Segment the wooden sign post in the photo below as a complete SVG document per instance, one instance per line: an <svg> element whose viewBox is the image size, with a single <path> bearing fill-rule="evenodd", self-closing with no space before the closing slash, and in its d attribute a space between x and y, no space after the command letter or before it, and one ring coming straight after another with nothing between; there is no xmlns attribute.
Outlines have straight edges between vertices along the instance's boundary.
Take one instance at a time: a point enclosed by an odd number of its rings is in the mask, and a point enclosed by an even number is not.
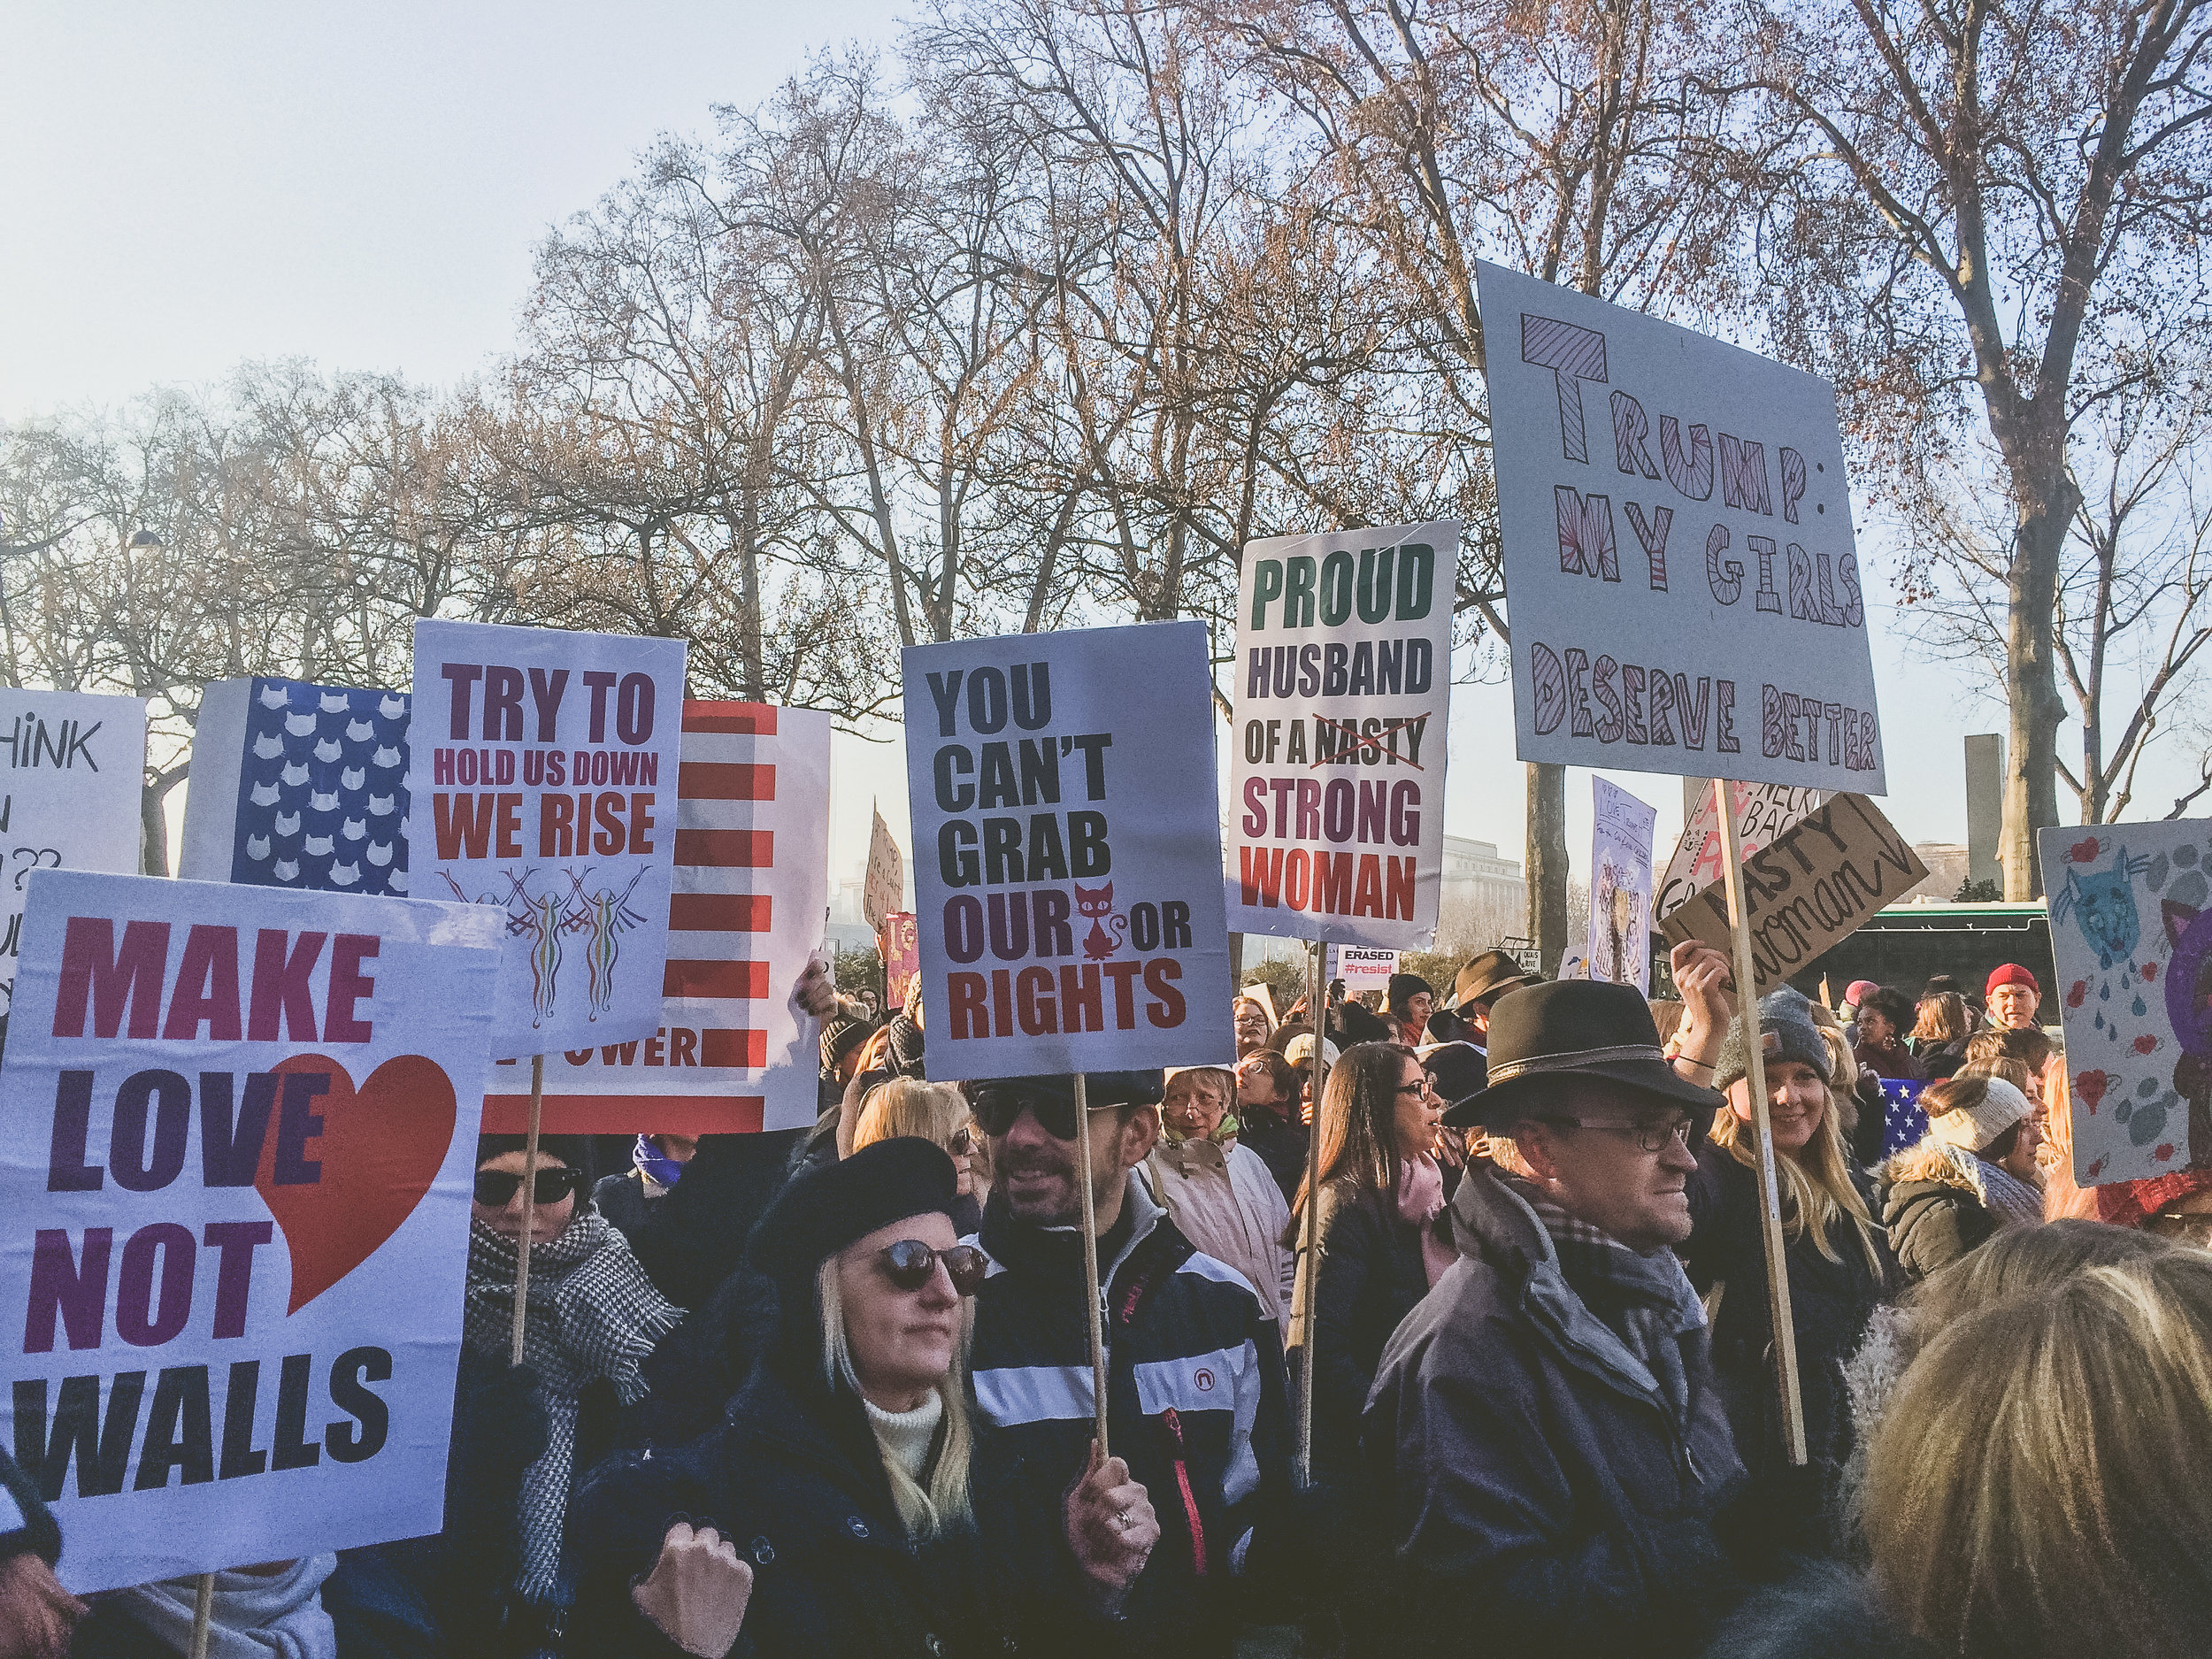
<svg viewBox="0 0 2212 1659"><path fill-rule="evenodd" d="M1714 780L1716 816L1721 826L1724 879L1734 946L1734 971L1747 1062L1747 1082L1752 1103L1756 1150L1754 1166L1757 1182L1784 1443L1792 1465L1803 1465L1808 1458L1769 1099L1763 1064L1763 1048L1735 820L1729 806L1726 781Z"/></svg>
<svg viewBox="0 0 2212 1659"><path fill-rule="evenodd" d="M1321 1106L1325 1075L1325 988L1322 979L1325 945L1317 941L1309 947L1308 1007L1314 1041L1308 1058L1313 1106L1312 1119L1308 1127L1307 1175L1301 1237L1304 1247L1299 1263L1298 1294L1300 1365L1295 1476L1301 1488L1310 1484L1315 1376L1312 1311L1317 1272L1317 1225L1320 1178Z"/></svg>
<svg viewBox="0 0 2212 1659"><path fill-rule="evenodd" d="M1096 1441L1101 1463L1110 1455L1107 1364L1103 1335L1102 1312L1086 1076L1080 1071L1072 1074L1078 1149L1078 1174L1081 1193L1083 1245L1088 1340L1093 1375Z"/></svg>
<svg viewBox="0 0 2212 1659"><path fill-rule="evenodd" d="M526 1319L526 1297L534 1217L534 1179L537 1166L543 1100L544 1056L541 1053L532 1058L532 1083L521 1191L523 1202L522 1228L518 1243L518 1261L511 1342L511 1365L519 1366L523 1362Z"/></svg>

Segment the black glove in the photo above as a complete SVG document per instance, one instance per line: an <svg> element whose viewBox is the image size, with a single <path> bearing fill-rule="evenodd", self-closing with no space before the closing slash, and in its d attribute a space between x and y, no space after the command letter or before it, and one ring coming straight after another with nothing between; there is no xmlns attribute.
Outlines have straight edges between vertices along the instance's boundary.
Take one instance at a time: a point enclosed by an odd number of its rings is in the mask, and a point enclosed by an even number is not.
<svg viewBox="0 0 2212 1659"><path fill-rule="evenodd" d="M1837 1477L1833 1465L1819 1459L1798 1467L1782 1463L1756 1475L1714 1518L1714 1532L1740 1569L1753 1578L1770 1578L1785 1575L1803 1559L1838 1555L1832 1503Z"/></svg>
<svg viewBox="0 0 2212 1659"><path fill-rule="evenodd" d="M469 1430L476 1455L488 1469L518 1472L543 1455L549 1443L549 1419L540 1392L540 1379L534 1369L526 1364L502 1367L472 1393L468 1402Z"/></svg>

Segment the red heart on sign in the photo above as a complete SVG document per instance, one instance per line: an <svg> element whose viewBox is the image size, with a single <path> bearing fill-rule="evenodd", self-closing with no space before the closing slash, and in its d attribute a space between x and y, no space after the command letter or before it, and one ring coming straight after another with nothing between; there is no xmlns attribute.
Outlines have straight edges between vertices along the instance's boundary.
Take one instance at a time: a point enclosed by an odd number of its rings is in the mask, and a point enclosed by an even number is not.
<svg viewBox="0 0 2212 1659"><path fill-rule="evenodd" d="M294 1055L273 1068L280 1079L254 1184L284 1235L292 1264L289 1315L351 1272L397 1230L419 1204L443 1164L457 1121L456 1094L444 1071L425 1056L397 1056L378 1067L357 1091L343 1065L319 1055ZM286 1134L283 1077L326 1073L329 1088L308 1104L321 1124L303 1139ZM287 1173L296 1177L306 1162L319 1166L314 1179L278 1182L276 1167L280 1142L288 1145Z"/></svg>

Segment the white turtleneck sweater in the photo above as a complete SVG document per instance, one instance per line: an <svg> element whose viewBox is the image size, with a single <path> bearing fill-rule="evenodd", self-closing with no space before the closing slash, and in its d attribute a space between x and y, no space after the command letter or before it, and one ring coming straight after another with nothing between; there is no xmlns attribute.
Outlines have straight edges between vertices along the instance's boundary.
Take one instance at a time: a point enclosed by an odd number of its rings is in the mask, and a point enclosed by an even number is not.
<svg viewBox="0 0 2212 1659"><path fill-rule="evenodd" d="M872 1430L886 1455L918 1484L926 1486L925 1476L931 1448L944 1409L941 1395L932 1390L920 1406L905 1412L887 1412L864 1397L863 1402Z"/></svg>

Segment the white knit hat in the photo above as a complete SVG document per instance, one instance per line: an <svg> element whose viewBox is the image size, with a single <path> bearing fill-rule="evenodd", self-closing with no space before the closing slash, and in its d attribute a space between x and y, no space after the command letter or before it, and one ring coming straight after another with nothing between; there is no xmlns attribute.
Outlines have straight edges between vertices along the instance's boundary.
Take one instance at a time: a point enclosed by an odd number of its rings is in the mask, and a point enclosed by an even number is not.
<svg viewBox="0 0 2212 1659"><path fill-rule="evenodd" d="M2029 1117L2033 1110L2026 1095L2012 1083L1996 1076L1972 1079L1986 1087L1982 1102L1970 1108L1962 1108L1930 1114L1930 1133L1938 1141L1977 1152L1986 1148L2007 1130Z"/></svg>

